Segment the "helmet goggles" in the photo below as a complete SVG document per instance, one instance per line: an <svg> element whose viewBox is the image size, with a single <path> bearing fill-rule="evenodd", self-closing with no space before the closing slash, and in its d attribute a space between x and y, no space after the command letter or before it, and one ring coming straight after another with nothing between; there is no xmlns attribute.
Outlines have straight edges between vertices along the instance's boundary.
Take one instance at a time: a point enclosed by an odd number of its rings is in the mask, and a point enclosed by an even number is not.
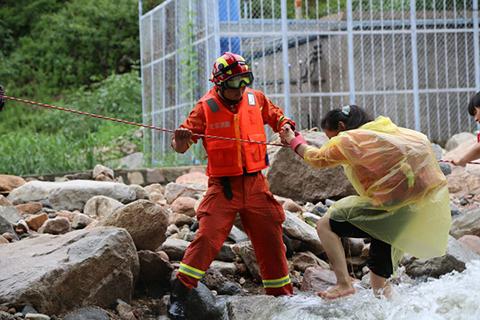
<svg viewBox="0 0 480 320"><path fill-rule="evenodd" d="M243 86L250 86L253 82L254 78L252 73L251 72L247 72L247 73L240 74L227 79L223 83L224 88L233 89L238 89L242 87Z"/></svg>

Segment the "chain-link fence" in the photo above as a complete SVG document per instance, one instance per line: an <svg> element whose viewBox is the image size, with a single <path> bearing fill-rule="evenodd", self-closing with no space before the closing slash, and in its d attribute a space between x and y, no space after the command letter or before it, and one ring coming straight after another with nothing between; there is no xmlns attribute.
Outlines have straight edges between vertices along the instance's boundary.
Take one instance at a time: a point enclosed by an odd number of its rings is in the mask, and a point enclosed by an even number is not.
<svg viewBox="0 0 480 320"><path fill-rule="evenodd" d="M466 108L470 96L480 89L480 46L478 0L218 0L168 0L146 14L140 14L140 24L143 91L144 123L174 129L183 121L196 102L209 88L209 72L215 58L225 51L231 51L243 55L251 65L255 77L254 88L261 90L299 124L300 129L318 126L322 115L332 108L354 103L366 108L373 115L387 115L398 125L422 131L434 141L442 143L455 133L474 130L475 126ZM167 164L174 159L170 147L170 137L160 132L150 132L145 139L145 150L153 163ZM201 160L201 146L191 150L189 157L177 158L193 163Z"/></svg>

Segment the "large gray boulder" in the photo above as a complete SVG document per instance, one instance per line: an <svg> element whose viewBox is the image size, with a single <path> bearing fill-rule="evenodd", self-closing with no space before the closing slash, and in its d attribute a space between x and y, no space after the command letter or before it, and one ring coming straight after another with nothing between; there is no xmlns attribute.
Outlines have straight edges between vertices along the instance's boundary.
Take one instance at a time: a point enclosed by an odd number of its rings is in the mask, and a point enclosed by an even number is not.
<svg viewBox="0 0 480 320"><path fill-rule="evenodd" d="M165 233L168 226L168 214L164 208L147 200L139 200L119 208L101 221L98 225L105 226L112 226L124 228L131 234L137 250L148 250L155 251L166 239Z"/></svg>
<svg viewBox="0 0 480 320"><path fill-rule="evenodd" d="M306 164L304 160L288 148L277 147L269 149L270 165L267 175L271 190L274 194L290 198L299 201L306 201L315 203L321 200L334 197L344 197L356 193L340 167L323 169L314 168ZM312 131L303 134L309 145L319 147L323 145L328 139L324 133Z"/></svg>
<svg viewBox="0 0 480 320"><path fill-rule="evenodd" d="M49 182L35 181L29 182L14 190L9 194L8 199L15 204L24 203L35 201L45 202L51 205L53 209L60 210L70 210L68 211L78 210L82 211L86 203L90 198L100 195L115 199L123 203L131 202L137 199L137 191L135 186L131 186L120 183L83 180L74 180L65 182Z"/></svg>
<svg viewBox="0 0 480 320"><path fill-rule="evenodd" d="M74 231L64 235L39 235L0 247L0 304L19 305L29 304L42 313L51 314L59 314L80 306L95 305L108 307L118 299L129 301L133 292L135 281L139 271L139 263L137 254L131 237L124 229L116 228L93 228L95 229Z"/></svg>
<svg viewBox="0 0 480 320"><path fill-rule="evenodd" d="M480 259L480 256L465 246L453 237L449 236L447 251L446 255L429 259L418 259L412 258L404 263L406 268L406 273L412 277L431 277L438 278L442 275L449 273L455 270L462 273L466 268L466 263L471 261Z"/></svg>

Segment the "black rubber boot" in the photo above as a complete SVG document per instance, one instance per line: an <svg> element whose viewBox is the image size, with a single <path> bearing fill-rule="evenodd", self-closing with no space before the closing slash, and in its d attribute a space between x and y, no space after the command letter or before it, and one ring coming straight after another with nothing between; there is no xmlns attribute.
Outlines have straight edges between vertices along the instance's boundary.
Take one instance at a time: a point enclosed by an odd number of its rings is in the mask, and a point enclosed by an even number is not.
<svg viewBox="0 0 480 320"><path fill-rule="evenodd" d="M175 279L172 284L172 290L170 296L170 302L168 310L168 315L170 319L179 320L183 320L188 319L186 312L186 306L187 298L191 290L183 284L179 279Z"/></svg>

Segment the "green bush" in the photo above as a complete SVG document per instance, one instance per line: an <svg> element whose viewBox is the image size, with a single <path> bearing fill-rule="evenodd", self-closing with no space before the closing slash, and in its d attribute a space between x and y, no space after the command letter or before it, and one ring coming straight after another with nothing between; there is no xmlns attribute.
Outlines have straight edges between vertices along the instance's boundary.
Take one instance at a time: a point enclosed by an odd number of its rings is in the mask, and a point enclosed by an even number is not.
<svg viewBox="0 0 480 320"><path fill-rule="evenodd" d="M32 25L29 34L19 38L15 49L9 55L5 55L0 61L0 76L14 94L19 94L36 97L56 95L64 90L90 84L106 77L113 72L123 73L128 72L133 62L138 60L139 56L138 25L138 6L136 0L73 0L67 2L58 10L53 13L36 16L36 23ZM3 32L8 35L14 31L4 31ZM39 0L32 2L39 4Z"/></svg>
<svg viewBox="0 0 480 320"><path fill-rule="evenodd" d="M0 115L0 134L2 138L0 145L0 172L14 175L41 174L90 169L96 164L124 156L122 152L116 147L121 142L127 141L136 145L138 150L142 151L143 141L139 138L133 138L133 132L139 128L126 125L59 111L39 110L25 112L23 109L31 107L18 103L8 103L6 109ZM86 91L86 87L72 92L62 100L53 104L84 111L107 115L137 122L141 121L141 85L137 70L123 75L114 75L95 85L92 91Z"/></svg>

